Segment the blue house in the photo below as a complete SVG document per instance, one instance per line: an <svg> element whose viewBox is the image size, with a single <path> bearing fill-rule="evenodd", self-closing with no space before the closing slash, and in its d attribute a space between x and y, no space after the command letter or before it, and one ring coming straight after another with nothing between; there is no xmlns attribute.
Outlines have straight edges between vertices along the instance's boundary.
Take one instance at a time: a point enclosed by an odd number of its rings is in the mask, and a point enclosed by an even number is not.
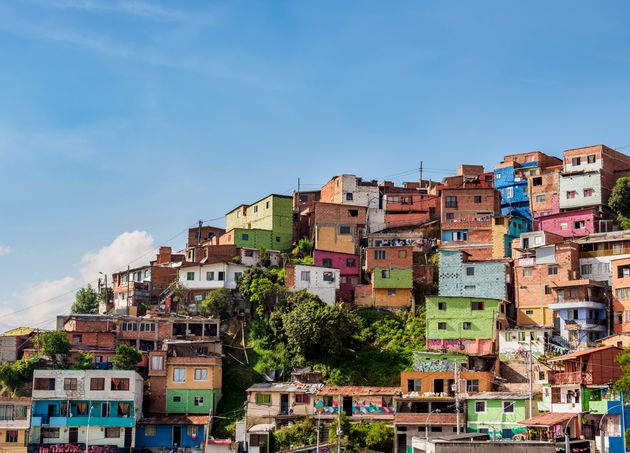
<svg viewBox="0 0 630 453"><path fill-rule="evenodd" d="M517 215L526 219L531 222L532 218L529 205L527 173L538 168L538 162L531 162L520 164L513 162L497 164L494 171L494 180L495 188L501 192L501 215Z"/></svg>
<svg viewBox="0 0 630 453"><path fill-rule="evenodd" d="M168 416L159 416L146 418L139 421L137 429L136 448L156 450L163 448L170 448L174 447L187 448L201 448L205 440L205 431L209 421L209 416L193 415L170 415Z"/></svg>

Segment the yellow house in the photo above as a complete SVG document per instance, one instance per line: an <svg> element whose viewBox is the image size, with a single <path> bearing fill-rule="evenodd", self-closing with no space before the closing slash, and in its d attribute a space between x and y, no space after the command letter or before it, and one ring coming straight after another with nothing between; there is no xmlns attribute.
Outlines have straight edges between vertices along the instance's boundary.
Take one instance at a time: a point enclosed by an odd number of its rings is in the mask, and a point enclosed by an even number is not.
<svg viewBox="0 0 630 453"><path fill-rule="evenodd" d="M222 362L220 357L168 357L167 364L166 395L166 413L207 414L216 409L221 394L222 378Z"/></svg>
<svg viewBox="0 0 630 453"><path fill-rule="evenodd" d="M31 398L17 398L0 397L0 451L12 453L26 453L27 451L31 414Z"/></svg>

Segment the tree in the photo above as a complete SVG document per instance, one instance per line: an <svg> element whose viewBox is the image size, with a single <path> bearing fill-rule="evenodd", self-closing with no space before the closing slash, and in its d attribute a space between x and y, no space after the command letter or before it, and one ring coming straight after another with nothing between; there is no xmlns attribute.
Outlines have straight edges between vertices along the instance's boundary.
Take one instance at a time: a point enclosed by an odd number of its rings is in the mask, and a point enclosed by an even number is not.
<svg viewBox="0 0 630 453"><path fill-rule="evenodd" d="M80 352L75 358L73 363L70 368L76 370L87 370L94 368L93 358L93 354L89 353Z"/></svg>
<svg viewBox="0 0 630 453"><path fill-rule="evenodd" d="M371 423L365 439L365 446L369 449L384 452L388 452L393 451L394 433L393 427L388 425L382 421Z"/></svg>
<svg viewBox="0 0 630 453"><path fill-rule="evenodd" d="M630 177L620 177L617 181L609 198L608 203L611 209L617 213L619 222L623 229L630 229Z"/></svg>
<svg viewBox="0 0 630 453"><path fill-rule="evenodd" d="M317 430L316 425L311 418L306 417L303 421L294 423L292 426L277 430L274 434L274 439L276 446L282 449L288 449L311 445L315 444L317 439Z"/></svg>
<svg viewBox="0 0 630 453"><path fill-rule="evenodd" d="M97 314L99 306L99 294L88 284L86 288L81 288L75 295L75 301L70 309L73 314Z"/></svg>
<svg viewBox="0 0 630 453"><path fill-rule="evenodd" d="M220 288L209 292L206 298L200 303L199 308L200 313L205 316L213 316L222 319L228 319L236 307L236 300L232 291L226 288Z"/></svg>
<svg viewBox="0 0 630 453"><path fill-rule="evenodd" d="M35 340L36 346L40 349L43 354L53 360L55 366L62 367L66 365L71 346L66 334L64 331L54 330L56 331L43 332L38 334Z"/></svg>
<svg viewBox="0 0 630 453"><path fill-rule="evenodd" d="M0 384L3 390L13 396L21 396L28 392L28 384L32 381L33 371L41 366L41 358L36 356L27 359L23 358L18 360L12 364L7 362L0 364Z"/></svg>
<svg viewBox="0 0 630 453"><path fill-rule="evenodd" d="M115 354L112 358L113 368L119 370L134 370L138 362L140 362L142 358L142 354L135 348L129 345L122 344L117 346Z"/></svg>

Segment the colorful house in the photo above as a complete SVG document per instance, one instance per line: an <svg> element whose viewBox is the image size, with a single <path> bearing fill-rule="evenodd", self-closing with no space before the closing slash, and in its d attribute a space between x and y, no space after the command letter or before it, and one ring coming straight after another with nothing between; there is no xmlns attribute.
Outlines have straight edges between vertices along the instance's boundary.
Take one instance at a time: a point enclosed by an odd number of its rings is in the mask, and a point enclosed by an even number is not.
<svg viewBox="0 0 630 453"><path fill-rule="evenodd" d="M400 387L334 386L325 385L318 391L313 400L313 414L319 414L324 420L336 417L340 409L352 420L376 420L392 421L395 412L394 397L401 394Z"/></svg>
<svg viewBox="0 0 630 453"><path fill-rule="evenodd" d="M325 251L318 250L314 250L313 255L314 265L329 268L337 268L340 272L340 285L338 293L338 298L346 302L352 302L354 298L354 287L360 283L360 263L358 255Z"/></svg>
<svg viewBox="0 0 630 453"><path fill-rule="evenodd" d="M289 265L285 267L285 284L288 289L292 291L299 291L304 290L316 295L325 303L329 305L334 305L337 300L337 293L340 288L340 270L333 268L302 264Z"/></svg>
<svg viewBox="0 0 630 453"><path fill-rule="evenodd" d="M206 428L209 426L210 416L206 415L172 415L164 416L154 415L140 419L137 425L136 448L158 452L162 452L166 449L171 449L175 447L183 448L202 449L205 439Z"/></svg>
<svg viewBox="0 0 630 453"><path fill-rule="evenodd" d="M274 194L271 194L249 205L242 204L226 214L226 232L219 240L219 244L233 244L238 247L261 248L285 251L291 248L293 241L293 197Z"/></svg>
<svg viewBox="0 0 630 453"><path fill-rule="evenodd" d="M316 394L324 385L320 383L303 383L299 382L279 383L257 383L247 389L247 400L246 404L247 418L251 423L275 423L277 427L285 424L289 421L310 416L313 412L313 402Z"/></svg>
<svg viewBox="0 0 630 453"><path fill-rule="evenodd" d="M490 434L492 440L511 440L518 437L523 441L526 437L526 430L524 426L517 423L527 417L529 393L495 392L485 392L470 396L466 402L466 424L468 432Z"/></svg>
<svg viewBox="0 0 630 453"><path fill-rule="evenodd" d="M117 370L36 370L33 377L32 410L30 441L31 445L68 444L84 444L130 448L135 445L136 421L142 417L143 386L143 378L134 371Z"/></svg>
<svg viewBox="0 0 630 453"><path fill-rule="evenodd" d="M31 399L23 397L0 397L0 449L5 452L12 453L26 453L28 449L30 423L31 417Z"/></svg>
<svg viewBox="0 0 630 453"><path fill-rule="evenodd" d="M221 395L222 362L220 357L197 357L191 354L190 356L168 356L166 363L166 414L206 415L215 410Z"/></svg>

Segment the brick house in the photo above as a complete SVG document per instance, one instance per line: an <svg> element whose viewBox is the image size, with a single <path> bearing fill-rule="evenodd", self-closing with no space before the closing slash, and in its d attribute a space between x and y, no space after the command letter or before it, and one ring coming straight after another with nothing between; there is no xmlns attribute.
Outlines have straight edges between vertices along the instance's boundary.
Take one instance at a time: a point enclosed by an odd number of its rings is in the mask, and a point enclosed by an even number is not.
<svg viewBox="0 0 630 453"><path fill-rule="evenodd" d="M366 223L367 208L362 206L321 202L315 203L314 212L312 218L312 228L314 241L314 247L316 250L351 254L358 254L360 245L360 240L363 236Z"/></svg>
<svg viewBox="0 0 630 453"><path fill-rule="evenodd" d="M354 287L360 283L360 263L358 255L325 251L315 250L313 252L314 265L323 267L340 269L340 285L337 297L345 302L352 302L354 299Z"/></svg>

